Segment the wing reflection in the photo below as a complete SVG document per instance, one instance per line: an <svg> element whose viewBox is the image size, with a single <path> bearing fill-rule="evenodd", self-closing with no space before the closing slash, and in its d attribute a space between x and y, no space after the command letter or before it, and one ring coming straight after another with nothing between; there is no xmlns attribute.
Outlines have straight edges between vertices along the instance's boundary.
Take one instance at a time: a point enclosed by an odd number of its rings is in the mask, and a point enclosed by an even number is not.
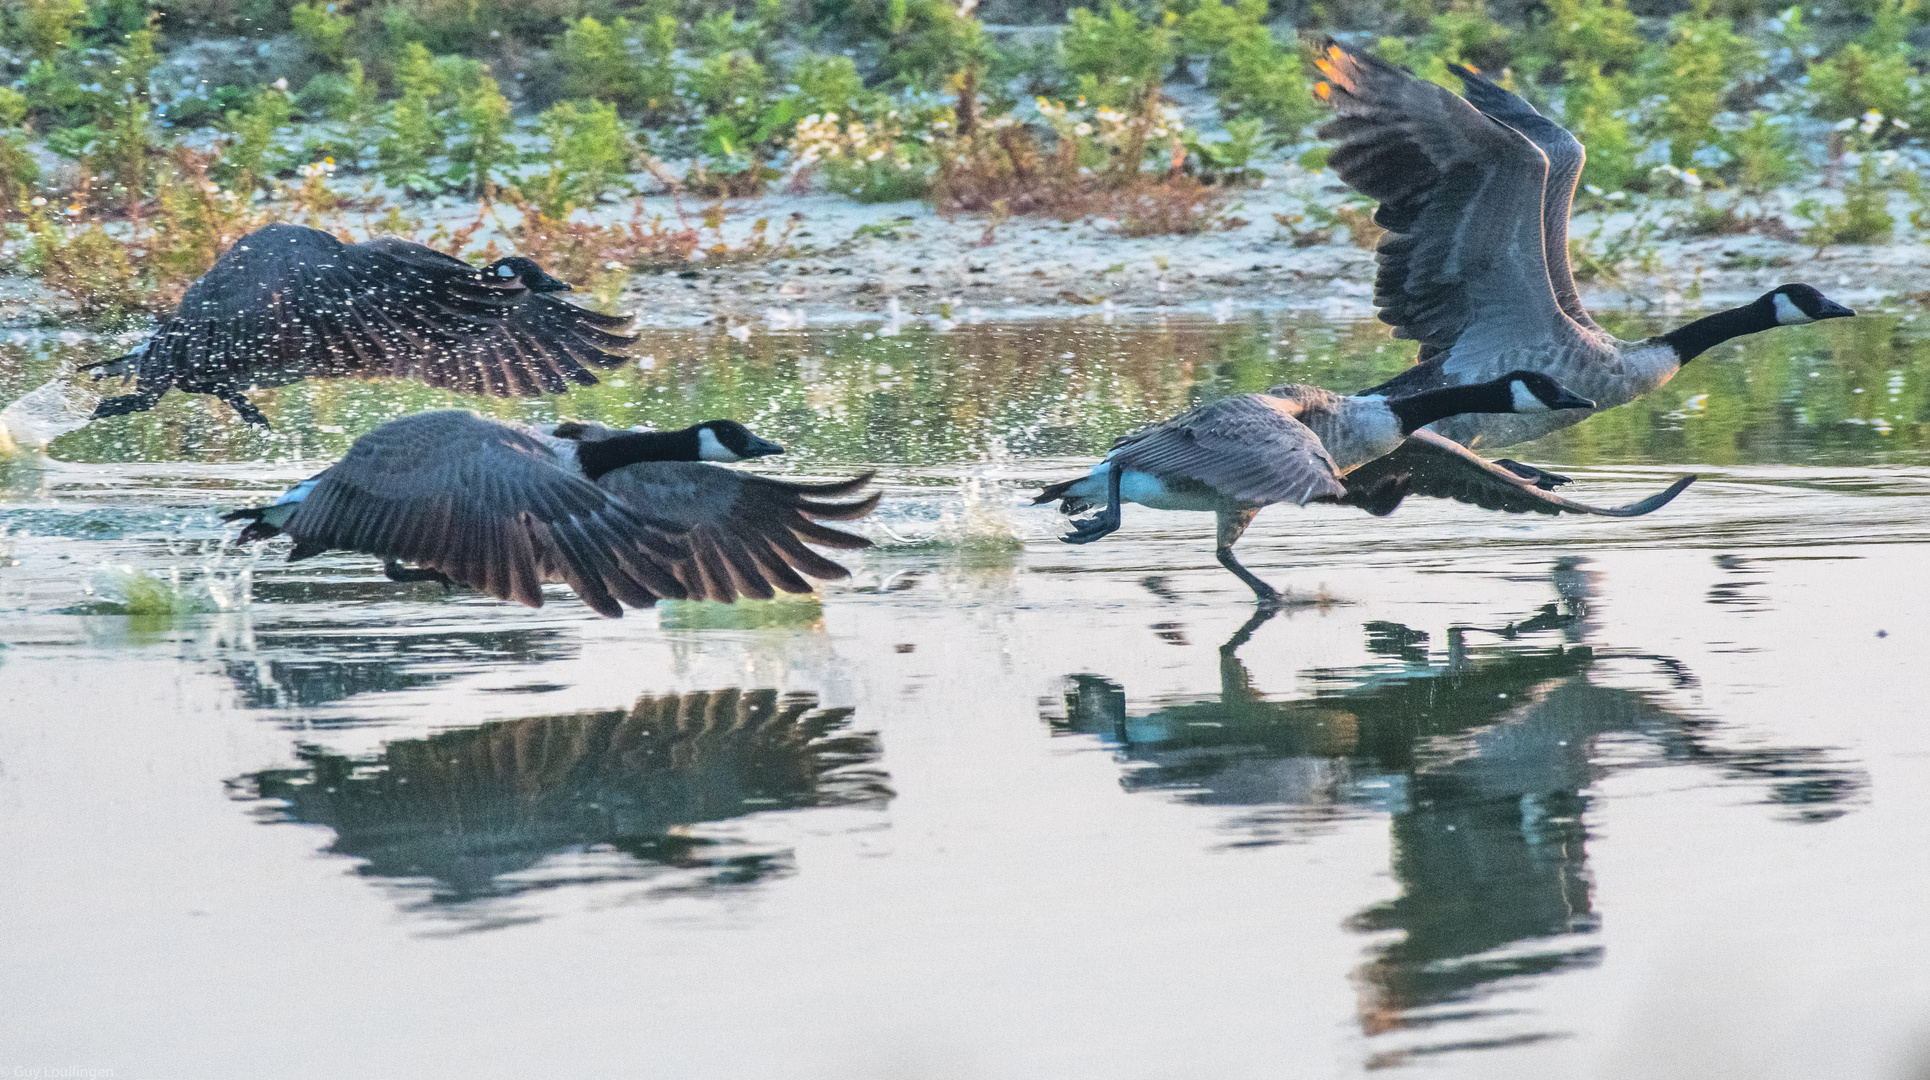
<svg viewBox="0 0 1930 1080"><path fill-rule="evenodd" d="M1357 669L1316 671L1313 696L1275 701L1255 690L1234 651L1255 629L1250 623L1222 650L1220 693L1133 715L1121 684L1089 673L1069 677L1062 717L1046 717L1058 733L1092 736L1115 750L1126 769L1120 783L1130 791L1164 791L1186 803L1251 808L1232 822L1236 846L1305 842L1338 818L1385 812L1391 821L1397 898L1356 914L1350 926L1364 933L1400 932L1361 969L1360 1024L1369 1035L1500 1013L1471 1003L1505 980L1596 963L1601 955L1586 859L1588 789L1621 767L1695 763L1763 793L1764 802L1792 806L1791 821L1815 821L1842 814L1867 785L1867 774L1825 747L1726 749L1711 739L1724 726L1663 705L1666 689L1694 681L1675 660L1565 643L1535 647L1519 639L1537 631L1571 637L1587 626L1586 602L1565 592L1562 604L1508 628L1504 642L1474 645L1471 631L1449 630L1446 651L1427 649L1428 635L1394 623L1368 623L1368 648L1389 660ZM1643 672L1654 692L1604 684L1611 673ZM1456 1048L1458 1044L1402 1050L1397 1056Z"/></svg>
<svg viewBox="0 0 1930 1080"><path fill-rule="evenodd" d="M685 827L769 810L882 803L892 797L883 772L871 767L882 754L875 734L849 732L850 709L818 709L815 695L731 690L640 698L631 709L533 717L389 743L379 757L364 760L306 748L299 767L265 771L232 782L244 797L282 800L282 806L262 812L268 821L325 824L337 833L328 851L366 860L359 872L379 878L432 878L429 904L454 904L590 881L651 878L673 867L696 871L693 888L749 883L789 870L789 853L781 848L692 836Z"/></svg>

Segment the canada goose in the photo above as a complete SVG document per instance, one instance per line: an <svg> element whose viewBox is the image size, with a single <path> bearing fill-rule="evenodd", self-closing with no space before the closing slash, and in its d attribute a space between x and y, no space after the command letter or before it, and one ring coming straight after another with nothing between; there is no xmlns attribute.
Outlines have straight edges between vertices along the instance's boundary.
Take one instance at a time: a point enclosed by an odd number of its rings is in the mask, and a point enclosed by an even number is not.
<svg viewBox="0 0 1930 1080"><path fill-rule="evenodd" d="M1119 529L1122 502L1135 502L1155 509L1214 512L1217 519L1216 559L1253 589L1261 605L1280 604L1281 596L1237 561L1231 549L1260 508L1277 502L1346 501L1380 514L1387 499L1397 503L1415 481L1413 469L1381 472L1372 484L1355 488L1343 479L1395 448L1424 425L1463 412L1533 413L1595 406L1541 373L1520 370L1483 383L1392 397L1347 397L1307 385L1281 385L1265 393L1224 398L1120 438L1106 458L1085 477L1044 487L1033 503L1059 501L1065 514L1100 507L1100 513L1081 522L1062 540L1083 545ZM1494 501L1553 506L1548 511L1626 516L1651 511L1675 496L1688 482L1632 507L1602 510L1555 497L1468 453L1464 461L1441 460L1420 482L1431 493L1478 492ZM1506 500L1489 493L1496 484L1506 484Z"/></svg>
<svg viewBox="0 0 1930 1080"><path fill-rule="evenodd" d="M565 581L590 608L605 616L620 617L623 605L648 608L657 598L731 600L812 590L805 576L837 580L849 572L804 544L859 550L870 541L817 523L860 518L876 506L878 494L851 502L821 502L855 494L872 474L820 485L791 483L716 467L706 462L732 462L784 452L734 421L712 420L671 432L617 432L599 425L565 422L550 432L492 421L467 412L443 410L390 421L356 440L343 460L265 506L232 512L224 520L248 520L237 544L287 532L295 542L290 562L338 548L376 555L394 581L434 580L472 587L498 598L541 607L543 581Z"/></svg>
<svg viewBox="0 0 1930 1080"><path fill-rule="evenodd" d="M1583 158L1580 143L1516 96L1469 71L1462 73L1474 103L1386 62L1330 42L1316 65L1327 80L1315 89L1339 114L1319 132L1338 143L1327 161L1347 184L1380 202L1374 220L1388 231L1378 244L1375 302L1397 336L1422 342L1418 365L1362 394L1391 396L1486 381L1507 370L1538 370L1597 402L1594 412L1626 403L1667 382L1683 364L1723 341L1759 331L1855 314L1806 284L1783 284L1747 305L1714 314L1650 339L1619 341L1594 324L1576 299L1565 239L1574 181ZM1429 428L1469 448L1509 446L1585 420L1593 411L1566 410L1533 414L1455 416ZM1509 462L1515 471L1549 484L1561 478Z"/></svg>
<svg viewBox="0 0 1930 1080"><path fill-rule="evenodd" d="M248 423L267 426L266 417L242 395L247 389L285 385L310 377L411 377L441 388L500 397L557 393L598 382L588 367L612 367L623 358L610 352L636 340L614 331L631 320L579 308L551 295L572 288L523 256L510 256L480 268L422 245L390 236L348 245L325 231L276 223L242 237L187 291L173 316L133 353L89 366L95 378L134 376L136 393L101 401L95 419L150 409L171 388L212 395L232 406Z"/></svg>

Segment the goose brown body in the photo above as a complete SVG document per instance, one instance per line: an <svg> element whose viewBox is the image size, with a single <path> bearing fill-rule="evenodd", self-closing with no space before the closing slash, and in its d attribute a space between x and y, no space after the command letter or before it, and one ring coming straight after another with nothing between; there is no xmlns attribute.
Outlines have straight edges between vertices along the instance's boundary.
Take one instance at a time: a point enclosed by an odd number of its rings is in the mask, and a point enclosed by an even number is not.
<svg viewBox="0 0 1930 1080"><path fill-rule="evenodd" d="M558 393L598 382L591 369L622 363L619 351L636 340L620 331L631 319L585 310L552 295L569 288L524 259L506 259L483 269L414 242L388 237L350 245L321 230L277 223L241 237L185 295L176 310L138 351L91 367L97 377L132 375L137 392L100 403L96 418L149 409L170 389L209 394L228 402L253 424L267 421L242 395L251 388L280 386L307 378L404 377L453 391L500 397Z"/></svg>
<svg viewBox="0 0 1930 1080"><path fill-rule="evenodd" d="M1397 377L1362 393L1392 396L1484 381L1510 369L1540 371L1597 403L1595 409L1517 415L1463 414L1442 419L1429 428L1467 447L1499 447L1532 440L1663 386L1690 359L1723 340L1780 326L1854 314L1805 284L1782 285L1751 304L1712 315L1655 338L1624 342L1603 331L1579 304L1566 251L1566 227L1584 154L1578 141L1517 96L1463 68L1468 99L1376 58L1330 43L1316 64L1327 81L1318 88L1337 114L1320 132L1338 143L1328 162L1348 185L1380 202L1374 219L1388 231L1378 244L1375 303L1396 336L1421 342L1419 363Z"/></svg>
<svg viewBox="0 0 1930 1080"><path fill-rule="evenodd" d="M834 579L849 576L845 569L805 544L851 550L871 546L866 538L818 524L820 520L854 520L872 511L878 495L848 500L869 482L871 474L820 484L789 483L694 460L636 460L587 477L573 452L584 442L627 435L574 424L564 437L451 410L393 420L357 440L343 460L272 505L230 514L228 520L250 520L243 542L285 532L295 541L291 561L339 548L417 565L421 573L534 607L543 605L542 583L563 582L600 615L620 616L624 607L649 607L659 598L730 600L812 590L807 578Z"/></svg>

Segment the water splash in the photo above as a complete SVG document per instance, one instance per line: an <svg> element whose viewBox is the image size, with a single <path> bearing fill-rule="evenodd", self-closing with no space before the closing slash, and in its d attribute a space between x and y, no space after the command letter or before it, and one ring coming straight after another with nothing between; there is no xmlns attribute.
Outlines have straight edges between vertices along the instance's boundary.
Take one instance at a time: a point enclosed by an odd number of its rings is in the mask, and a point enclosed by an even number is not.
<svg viewBox="0 0 1930 1080"><path fill-rule="evenodd" d="M199 566L172 565L155 572L122 564L101 564L87 590L93 600L83 606L82 613L157 618L236 611L249 606L257 552L235 560L223 545L214 545L207 550Z"/></svg>
<svg viewBox="0 0 1930 1080"><path fill-rule="evenodd" d="M0 410L0 452L11 452L21 448L40 450L60 435L77 430L89 423L101 396L90 388L63 375L31 391Z"/></svg>
<svg viewBox="0 0 1930 1080"><path fill-rule="evenodd" d="M873 520L870 525L886 534L894 546L904 548L951 550L973 555L1008 555L1024 550L1020 527L1012 515L1014 495L1010 486L996 477L997 462L987 462L968 473L959 486L959 501L946 503L925 535L911 536L902 535L885 522Z"/></svg>

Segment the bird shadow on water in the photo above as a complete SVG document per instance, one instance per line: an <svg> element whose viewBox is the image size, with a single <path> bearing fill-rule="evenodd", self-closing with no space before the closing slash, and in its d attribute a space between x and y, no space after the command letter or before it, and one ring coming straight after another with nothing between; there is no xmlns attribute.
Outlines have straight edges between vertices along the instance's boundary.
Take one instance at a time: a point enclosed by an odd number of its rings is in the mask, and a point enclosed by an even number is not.
<svg viewBox="0 0 1930 1080"><path fill-rule="evenodd" d="M359 859L358 874L394 886L406 910L453 919L461 932L534 921L542 914L526 901L553 890L607 883L642 883L653 896L740 889L796 872L791 852L780 844L707 836L694 827L764 812L840 806L883 806L892 797L876 734L851 731L852 709L819 707L813 694L729 689L640 698L629 708L530 717L389 742L376 757L354 757L305 746L295 767L260 771L228 782L232 797L255 803L260 821L326 826L335 833L325 852Z"/></svg>
<svg viewBox="0 0 1930 1080"><path fill-rule="evenodd" d="M1603 956L1587 851L1591 792L1604 778L1627 768L1688 765L1713 771L1716 783L1742 785L1794 824L1827 821L1846 813L1864 796L1868 774L1831 747L1724 746L1732 725L1684 711L1673 702L1695 677L1674 658L1591 644L1586 575L1576 560L1564 560L1551 573L1560 600L1496 628L1452 626L1441 651L1426 632L1388 621L1365 624L1367 650L1382 659L1366 666L1311 671L1312 695L1277 699L1255 688L1238 651L1274 613L1258 612L1220 648L1219 693L1164 701L1136 712L1119 680L1088 672L1068 676L1062 703L1048 702L1043 718L1057 735L1090 739L1119 760L1123 788L1226 811L1223 846L1235 849L1314 843L1344 820L1384 816L1392 833L1390 870L1399 895L1355 913L1347 927L1372 938L1369 958L1356 972L1359 1026L1377 1048L1367 1065L1384 1068L1433 1054L1517 1045L1563 1036L1487 999L1526 980L1598 964ZM1503 1037L1440 1038L1461 1022L1508 1017Z"/></svg>

